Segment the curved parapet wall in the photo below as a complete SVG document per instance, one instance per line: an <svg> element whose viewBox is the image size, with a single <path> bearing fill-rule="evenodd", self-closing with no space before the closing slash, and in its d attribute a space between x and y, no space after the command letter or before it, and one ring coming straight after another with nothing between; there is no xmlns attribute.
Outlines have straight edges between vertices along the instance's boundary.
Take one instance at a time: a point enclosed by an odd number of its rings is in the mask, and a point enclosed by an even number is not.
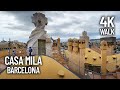
<svg viewBox="0 0 120 90"><path fill-rule="evenodd" d="M85 51L85 63L91 64L97 66L101 66L102 62L101 58L101 54L89 48L86 48ZM110 72L115 72L113 71L117 70L118 67L119 69L120 65L120 54L114 54L116 55L111 55L107 56L107 60L106 64L107 62L106 69ZM71 54L68 50L65 50L65 54L67 58L69 58ZM116 68L116 64L117 66L117 68Z"/></svg>

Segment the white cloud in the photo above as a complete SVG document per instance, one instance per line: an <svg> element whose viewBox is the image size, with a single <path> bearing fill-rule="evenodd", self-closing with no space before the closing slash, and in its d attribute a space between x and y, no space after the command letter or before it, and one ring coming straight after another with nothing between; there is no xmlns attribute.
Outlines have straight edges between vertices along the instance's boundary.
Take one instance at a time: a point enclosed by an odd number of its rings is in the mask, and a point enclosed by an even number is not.
<svg viewBox="0 0 120 90"><path fill-rule="evenodd" d="M116 34L117 37L120 37L119 35L120 31L120 12L116 11L46 11L45 14L48 19L48 24L45 28L48 33L51 36L55 38L59 37L63 40L66 40L71 37L72 38L77 37L75 38L79 38L79 37L84 30L88 32L88 36L89 35L91 39L96 38L100 38L99 31L100 26L99 23L100 17L105 15L105 16L109 15L109 16L113 15L115 16ZM32 14L36 11L27 12L27 11L22 12L24 11L6 12L1 11L0 14L0 40L2 40L2 38L8 39L9 38L21 40L25 42L27 42L27 41L32 30L35 28L31 21L31 18Z"/></svg>

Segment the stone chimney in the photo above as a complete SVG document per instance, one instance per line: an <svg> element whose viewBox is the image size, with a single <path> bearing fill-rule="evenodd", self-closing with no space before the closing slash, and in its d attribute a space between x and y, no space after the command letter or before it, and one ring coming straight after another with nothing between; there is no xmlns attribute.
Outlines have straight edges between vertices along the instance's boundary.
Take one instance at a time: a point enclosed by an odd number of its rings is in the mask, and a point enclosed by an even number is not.
<svg viewBox="0 0 120 90"><path fill-rule="evenodd" d="M80 60L79 64L80 68L80 76L81 74L84 78L85 72L85 50L86 44L84 39L79 39L79 59L80 57L79 61Z"/></svg>
<svg viewBox="0 0 120 90"><path fill-rule="evenodd" d="M71 52L73 51L73 45L72 47L73 43L73 39L69 38L71 39L68 39L68 44L67 42L68 47L68 51Z"/></svg>
<svg viewBox="0 0 120 90"><path fill-rule="evenodd" d="M79 48L77 47L79 47L79 43L78 39L74 38L73 41L73 51L74 53L78 53L79 52Z"/></svg>
<svg viewBox="0 0 120 90"><path fill-rule="evenodd" d="M101 53L101 58L102 62L101 69L102 78L104 79L106 75L107 71L106 67L107 59L107 50L108 46L107 42L103 40L102 42L101 40L101 47L100 45Z"/></svg>

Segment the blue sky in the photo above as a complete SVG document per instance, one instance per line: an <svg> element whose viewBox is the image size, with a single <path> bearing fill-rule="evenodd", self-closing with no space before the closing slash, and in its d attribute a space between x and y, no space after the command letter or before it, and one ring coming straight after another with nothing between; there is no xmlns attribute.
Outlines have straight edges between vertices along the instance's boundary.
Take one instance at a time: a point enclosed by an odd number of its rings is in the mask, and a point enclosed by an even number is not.
<svg viewBox="0 0 120 90"><path fill-rule="evenodd" d="M86 30L88 34L90 38L91 39L96 39L101 37L99 33L99 28L101 27L99 24L99 23L101 16L115 16L115 31L116 35L114 35L118 38L120 38L120 12L118 11L44 11L43 13L45 14L48 19L48 24L45 28L45 29L49 35L55 39L57 39L59 36L63 42L64 41L68 40L68 38L79 38L81 35L82 31ZM33 23L32 24L31 16L37 11L0 11L0 41L4 38L5 40L9 40L10 37L12 41L13 40L17 40L23 42L27 42L29 38L31 31L35 29L35 27Z"/></svg>

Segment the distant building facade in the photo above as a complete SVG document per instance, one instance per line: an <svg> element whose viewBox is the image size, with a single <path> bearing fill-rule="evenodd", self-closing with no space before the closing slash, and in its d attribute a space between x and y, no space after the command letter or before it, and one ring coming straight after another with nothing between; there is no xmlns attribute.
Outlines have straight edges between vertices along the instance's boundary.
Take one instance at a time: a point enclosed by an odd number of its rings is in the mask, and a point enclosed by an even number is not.
<svg viewBox="0 0 120 90"><path fill-rule="evenodd" d="M16 41L18 42L14 41L9 41L11 42L3 40L0 42L0 51L3 50L9 50L9 48L12 49L15 47L18 48L26 48L26 43L20 42Z"/></svg>
<svg viewBox="0 0 120 90"><path fill-rule="evenodd" d="M104 40L108 42L106 43L116 46L116 37L104 37L99 39L101 40L99 41L103 41Z"/></svg>

